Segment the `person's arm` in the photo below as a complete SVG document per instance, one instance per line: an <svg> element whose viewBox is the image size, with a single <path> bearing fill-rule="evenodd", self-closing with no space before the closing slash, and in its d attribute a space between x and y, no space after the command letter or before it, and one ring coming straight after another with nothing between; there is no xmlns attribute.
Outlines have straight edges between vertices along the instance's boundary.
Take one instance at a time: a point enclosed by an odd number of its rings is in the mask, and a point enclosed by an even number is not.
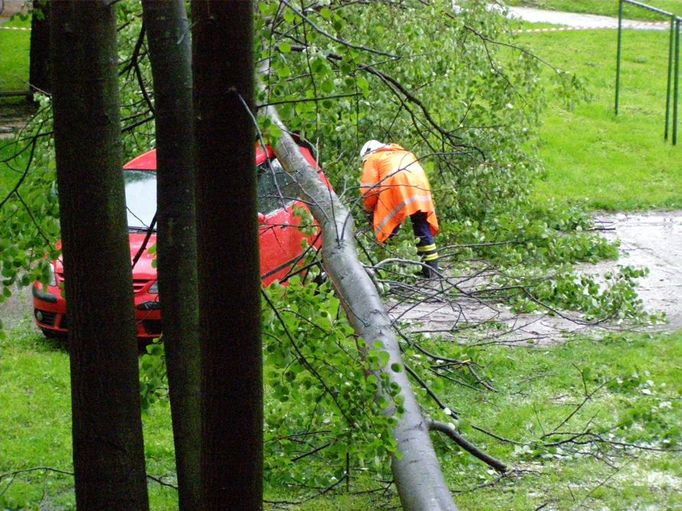
<svg viewBox="0 0 682 511"><path fill-rule="evenodd" d="M362 194L365 211L372 214L377 203L379 194L378 175L378 171L377 167L371 158L364 163L360 189Z"/></svg>

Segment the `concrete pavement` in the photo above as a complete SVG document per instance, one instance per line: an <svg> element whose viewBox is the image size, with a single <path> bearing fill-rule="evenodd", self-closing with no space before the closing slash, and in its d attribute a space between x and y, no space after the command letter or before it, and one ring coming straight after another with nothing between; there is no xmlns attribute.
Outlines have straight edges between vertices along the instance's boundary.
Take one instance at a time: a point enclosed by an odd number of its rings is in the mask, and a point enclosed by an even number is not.
<svg viewBox="0 0 682 511"><path fill-rule="evenodd" d="M17 13L27 9L27 2L24 0L0 0L0 23Z"/></svg>
<svg viewBox="0 0 682 511"><path fill-rule="evenodd" d="M545 23L559 25L576 29L618 29L618 18L598 15L562 12L523 7L507 7L510 17L533 23ZM653 22L648 22L633 20L623 20L623 28L629 29L648 30L667 30L671 27L669 21Z"/></svg>

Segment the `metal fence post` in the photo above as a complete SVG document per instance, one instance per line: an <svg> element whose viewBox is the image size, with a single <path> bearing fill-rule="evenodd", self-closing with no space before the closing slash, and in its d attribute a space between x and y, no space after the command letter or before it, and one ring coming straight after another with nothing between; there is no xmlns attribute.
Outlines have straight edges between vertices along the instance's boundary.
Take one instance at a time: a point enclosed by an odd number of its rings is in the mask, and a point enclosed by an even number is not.
<svg viewBox="0 0 682 511"><path fill-rule="evenodd" d="M617 61L615 93L615 115L617 115L619 110L619 102L620 80L621 62L622 40L622 28L623 6L623 0L619 0L619 13L617 47Z"/></svg>
<svg viewBox="0 0 682 511"><path fill-rule="evenodd" d="M675 146L677 142L679 95L679 46L681 18L670 12L648 5L636 0L619 0L616 79L615 102L615 115L619 114L620 84L622 53L623 9L625 4L650 11L669 18L671 23L669 43L666 100L664 139L668 140L670 123L670 109L672 100L673 117L672 121L673 131L672 142Z"/></svg>
<svg viewBox="0 0 682 511"><path fill-rule="evenodd" d="M677 145L678 118L679 80L679 64L680 52L679 48L680 36L680 24L682 18L675 17L675 52L674 75L674 85L673 108L673 127L672 144Z"/></svg>
<svg viewBox="0 0 682 511"><path fill-rule="evenodd" d="M673 68L673 55L675 43L674 35L676 26L676 18L671 16L671 21L669 41L668 71L667 80L666 107L665 122L664 139L668 140L669 133L670 111L670 107L672 90Z"/></svg>

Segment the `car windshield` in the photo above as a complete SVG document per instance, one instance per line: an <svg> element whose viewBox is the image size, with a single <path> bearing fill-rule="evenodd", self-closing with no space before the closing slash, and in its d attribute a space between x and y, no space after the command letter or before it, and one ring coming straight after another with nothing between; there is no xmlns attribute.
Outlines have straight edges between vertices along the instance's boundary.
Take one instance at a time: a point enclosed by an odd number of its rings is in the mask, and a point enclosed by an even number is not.
<svg viewBox="0 0 682 511"><path fill-rule="evenodd" d="M298 187L294 181L284 170L280 162L275 158L261 164L258 168L258 208L259 212L266 214L281 208L286 207L288 203L298 198Z"/></svg>
<svg viewBox="0 0 682 511"><path fill-rule="evenodd" d="M157 197L156 192L156 173L152 171L124 170L125 191L127 211L127 222L130 229L148 229L156 212Z"/></svg>

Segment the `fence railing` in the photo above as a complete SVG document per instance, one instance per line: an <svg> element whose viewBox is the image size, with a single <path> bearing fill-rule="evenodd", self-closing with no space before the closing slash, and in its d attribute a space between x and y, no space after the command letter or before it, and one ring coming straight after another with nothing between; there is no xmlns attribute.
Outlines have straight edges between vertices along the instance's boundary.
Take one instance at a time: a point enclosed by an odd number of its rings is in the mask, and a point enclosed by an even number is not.
<svg viewBox="0 0 682 511"><path fill-rule="evenodd" d="M658 14L669 19L670 23L668 50L668 62L666 96L666 108L664 134L664 139L668 141L670 129L672 126L672 144L676 146L678 135L679 72L679 59L680 55L679 48L681 18L674 14L658 8L633 0L619 0L617 58L615 96L615 115L619 113L621 77L622 45L623 21L623 9L626 4ZM672 109L672 123L671 120L671 107Z"/></svg>

